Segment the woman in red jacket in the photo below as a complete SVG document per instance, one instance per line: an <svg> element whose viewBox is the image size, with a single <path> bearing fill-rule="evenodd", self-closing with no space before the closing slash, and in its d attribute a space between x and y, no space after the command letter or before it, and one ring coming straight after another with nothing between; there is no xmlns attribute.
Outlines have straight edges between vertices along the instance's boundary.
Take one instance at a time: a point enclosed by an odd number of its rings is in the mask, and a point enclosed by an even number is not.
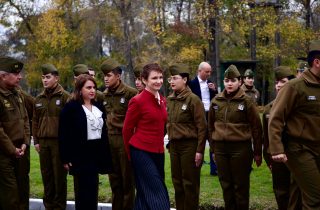
<svg viewBox="0 0 320 210"><path fill-rule="evenodd" d="M126 151L131 161L134 172L137 192L134 207L134 209L140 210L142 209L165 210L170 209L170 205L168 193L164 181L164 130L167 118L166 105L165 98L158 93L163 83L162 69L157 63L144 65L141 75L142 80L146 87L141 93L130 100L123 128L123 137Z"/></svg>

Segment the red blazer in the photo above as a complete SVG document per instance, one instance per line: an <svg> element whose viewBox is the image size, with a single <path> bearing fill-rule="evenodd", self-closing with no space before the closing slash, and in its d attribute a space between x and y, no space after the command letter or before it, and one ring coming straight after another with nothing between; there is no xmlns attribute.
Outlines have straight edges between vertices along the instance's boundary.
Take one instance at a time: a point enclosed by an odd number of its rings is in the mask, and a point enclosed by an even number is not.
<svg viewBox="0 0 320 210"><path fill-rule="evenodd" d="M166 102L164 97L160 95L160 105L153 94L146 90L144 90L138 95L137 95L130 100L124 123L123 130L123 138L127 154L130 156L129 148L129 144L137 148L148 152L159 153L164 153L164 131L167 119Z"/></svg>

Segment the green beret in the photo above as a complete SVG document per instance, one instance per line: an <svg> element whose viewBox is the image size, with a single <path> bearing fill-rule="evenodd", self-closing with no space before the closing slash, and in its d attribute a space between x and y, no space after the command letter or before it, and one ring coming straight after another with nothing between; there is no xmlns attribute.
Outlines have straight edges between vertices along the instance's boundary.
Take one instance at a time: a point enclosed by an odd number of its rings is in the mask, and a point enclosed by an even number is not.
<svg viewBox="0 0 320 210"><path fill-rule="evenodd" d="M102 63L100 68L103 73L106 74L110 72L118 67L120 67L120 64L116 61L113 59L109 58L107 59Z"/></svg>
<svg viewBox="0 0 320 210"><path fill-rule="evenodd" d="M51 73L58 73L58 72L55 66L51 64L43 64L41 67L42 74L45 75Z"/></svg>
<svg viewBox="0 0 320 210"><path fill-rule="evenodd" d="M139 64L135 66L133 70L135 78L140 78L141 77L141 73L143 69L143 65Z"/></svg>
<svg viewBox="0 0 320 210"><path fill-rule="evenodd" d="M305 71L304 70L309 68L309 66L307 62L305 61L301 61L298 63L298 67L297 70L301 71Z"/></svg>
<svg viewBox="0 0 320 210"><path fill-rule="evenodd" d="M274 69L275 71L275 78L276 80L280 80L289 76L294 76L294 75L291 69L289 68L291 67L285 66L279 66Z"/></svg>
<svg viewBox="0 0 320 210"><path fill-rule="evenodd" d="M244 74L244 77L254 77L254 74L252 70L251 69L247 69Z"/></svg>
<svg viewBox="0 0 320 210"><path fill-rule="evenodd" d="M224 78L233 79L233 78L237 78L241 76L236 66L234 65L230 65L226 70L224 73Z"/></svg>
<svg viewBox="0 0 320 210"><path fill-rule="evenodd" d="M188 65L180 63L175 63L177 64L174 64L168 67L170 68L168 69L171 75L175 75L184 74L182 73L188 74L190 73Z"/></svg>
<svg viewBox="0 0 320 210"><path fill-rule="evenodd" d="M23 68L23 63L11 57L9 57L3 56L5 57L0 57L0 71L2 71L10 73L19 73Z"/></svg>
<svg viewBox="0 0 320 210"><path fill-rule="evenodd" d="M311 41L309 47L309 52L314 51L320 51L320 40L313 40L315 41Z"/></svg>
<svg viewBox="0 0 320 210"><path fill-rule="evenodd" d="M74 76L78 76L82 74L89 74L88 66L84 64L78 64L74 66L73 69Z"/></svg>

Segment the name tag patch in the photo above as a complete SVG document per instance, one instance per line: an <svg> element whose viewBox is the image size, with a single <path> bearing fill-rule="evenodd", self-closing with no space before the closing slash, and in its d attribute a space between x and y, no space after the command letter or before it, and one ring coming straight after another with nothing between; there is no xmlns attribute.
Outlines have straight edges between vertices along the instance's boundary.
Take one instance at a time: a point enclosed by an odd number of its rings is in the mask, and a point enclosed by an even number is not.
<svg viewBox="0 0 320 210"><path fill-rule="evenodd" d="M316 96L308 96L307 100L310 101L316 101L316 99L317 101Z"/></svg>
<svg viewBox="0 0 320 210"><path fill-rule="evenodd" d="M121 98L120 101L121 104L124 104L125 102L125 98Z"/></svg>
<svg viewBox="0 0 320 210"><path fill-rule="evenodd" d="M6 100L4 98L3 102L5 107L7 108L11 108L11 104Z"/></svg>
<svg viewBox="0 0 320 210"><path fill-rule="evenodd" d="M39 103L35 104L36 108L41 107L42 107L42 103Z"/></svg>
<svg viewBox="0 0 320 210"><path fill-rule="evenodd" d="M184 110L188 109L187 108L187 105L185 104L183 104L181 109Z"/></svg>
<svg viewBox="0 0 320 210"><path fill-rule="evenodd" d="M60 99L57 99L56 101L56 105L59 106L61 103Z"/></svg>

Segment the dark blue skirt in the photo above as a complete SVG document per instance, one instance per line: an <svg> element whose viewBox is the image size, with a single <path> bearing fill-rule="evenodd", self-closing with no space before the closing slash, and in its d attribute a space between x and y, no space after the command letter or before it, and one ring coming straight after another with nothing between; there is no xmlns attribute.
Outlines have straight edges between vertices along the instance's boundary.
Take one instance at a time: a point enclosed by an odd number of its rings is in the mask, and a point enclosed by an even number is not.
<svg viewBox="0 0 320 210"><path fill-rule="evenodd" d="M133 167L135 179L136 189L137 190L135 199L134 210L170 210L170 203L168 194L167 189L164 182L164 153L152 153L141 150L131 146L130 149L132 167Z"/></svg>

